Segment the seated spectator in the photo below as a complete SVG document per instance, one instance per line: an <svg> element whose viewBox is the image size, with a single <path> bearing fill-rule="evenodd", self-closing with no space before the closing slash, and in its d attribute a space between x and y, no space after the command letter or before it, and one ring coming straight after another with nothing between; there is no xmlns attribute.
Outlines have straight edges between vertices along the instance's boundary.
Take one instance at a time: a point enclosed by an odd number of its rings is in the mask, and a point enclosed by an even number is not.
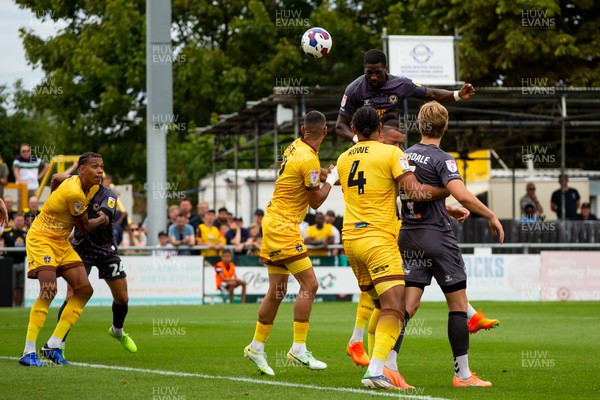
<svg viewBox="0 0 600 400"><path fill-rule="evenodd" d="M536 222L539 220L534 207L532 204L527 204L524 209L523 214L521 218L521 222L529 223L530 222Z"/></svg>
<svg viewBox="0 0 600 400"><path fill-rule="evenodd" d="M222 207L218 209L217 219L214 223L214 225L218 228L222 225L227 225L229 226L228 222L229 212L227 208L226 207Z"/></svg>
<svg viewBox="0 0 600 400"><path fill-rule="evenodd" d="M333 233L332 225L328 223L325 223L325 216L319 212L315 214L315 224L310 226L306 231L305 244L310 245L316 245L321 248L308 249L308 256L329 256L328 245L333 243L334 238Z"/></svg>
<svg viewBox="0 0 600 400"><path fill-rule="evenodd" d="M235 272L235 265L232 261L232 254L230 250L226 249L222 251L221 260L214 267L216 274L215 276L217 289L224 294L228 294L230 299L230 303L233 303L234 297L234 289L240 286L242 287L242 296L241 303L246 303L246 281L238 278Z"/></svg>
<svg viewBox="0 0 600 400"><path fill-rule="evenodd" d="M225 236L228 244L236 246L234 251L236 255L240 255L245 254L244 247L248 245L248 241L250 238L250 233L247 229L243 227L243 219L240 217L234 217L232 223L228 231Z"/></svg>
<svg viewBox="0 0 600 400"><path fill-rule="evenodd" d="M255 224L259 227L260 233L261 238L262 236L262 220L265 214L265 212L261 209L257 209L254 213L254 224Z"/></svg>
<svg viewBox="0 0 600 400"><path fill-rule="evenodd" d="M527 183L526 188L526 193L520 200L520 206L522 215L527 215L525 208L527 205L531 205L534 209L534 213L537 215L538 219L544 212L543 208L536 195L536 188L534 183Z"/></svg>
<svg viewBox="0 0 600 400"><path fill-rule="evenodd" d="M160 231L158 234L158 245L160 249L153 250L153 257L159 257L170 258L176 255L177 251L173 250L173 244L169 243L169 239L168 235L166 231Z"/></svg>
<svg viewBox="0 0 600 400"><path fill-rule="evenodd" d="M28 207L22 211L24 211L23 215L25 220L25 225L27 231L32 225L34 219L39 215L41 211L39 208L39 199L35 196L31 196L28 200Z"/></svg>
<svg viewBox="0 0 600 400"><path fill-rule="evenodd" d="M220 230L215 224L216 214L214 210L208 210L204 218L204 222L200 224L196 232L196 244L199 245L209 246L209 250L202 250L201 255L205 257L215 256L219 256L221 251L224 247L226 240L221 234Z"/></svg>
<svg viewBox="0 0 600 400"><path fill-rule="evenodd" d="M325 215L325 223L331 224L332 228L333 236L333 244L337 245L341 244L341 237L340 230L335 226L336 218L335 212L331 210L329 210ZM331 251L331 255L336 255L339 253L339 249L332 249Z"/></svg>
<svg viewBox="0 0 600 400"><path fill-rule="evenodd" d="M25 271L25 251L21 252L12 252L7 254L13 259L12 275L13 273L13 306L21 306L23 302ZM20 248L24 249L26 241L25 220L22 214L16 214L13 222L13 226L7 226L1 236L5 247L10 248Z"/></svg>
<svg viewBox="0 0 600 400"><path fill-rule="evenodd" d="M258 224L254 223L248 229L250 234L250 238L247 242L247 247L246 254L249 255L260 256L260 251L262 244L262 235L261 228Z"/></svg>
<svg viewBox="0 0 600 400"><path fill-rule="evenodd" d="M123 233L123 238L121 242L120 247L143 247L147 245L147 238L145 234L139 225L140 224L132 223ZM137 252L142 252L140 251L134 251Z"/></svg>
<svg viewBox="0 0 600 400"><path fill-rule="evenodd" d="M169 239L171 243L174 247L185 246L193 246L195 241L193 227L187 223L187 219L184 213L179 213L176 219L176 223L171 225L168 230ZM189 255L189 250L179 250L177 255Z"/></svg>
<svg viewBox="0 0 600 400"><path fill-rule="evenodd" d="M595 221L599 219L592 213L591 212L591 204L588 202L586 202L582 204L581 208L581 212L578 216L578 220L589 221Z"/></svg>

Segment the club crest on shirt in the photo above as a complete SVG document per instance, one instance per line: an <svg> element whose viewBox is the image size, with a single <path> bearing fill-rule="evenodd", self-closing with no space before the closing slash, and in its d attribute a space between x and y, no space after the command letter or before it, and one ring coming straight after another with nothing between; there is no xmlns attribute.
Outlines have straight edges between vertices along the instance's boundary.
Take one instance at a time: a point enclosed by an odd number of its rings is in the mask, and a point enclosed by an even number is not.
<svg viewBox="0 0 600 400"><path fill-rule="evenodd" d="M456 172L458 169L457 165L455 161L456 160L446 160L446 165L450 172Z"/></svg>
<svg viewBox="0 0 600 400"><path fill-rule="evenodd" d="M95 202L92 206L93 211L96 212L100 209L100 204L96 203Z"/></svg>
<svg viewBox="0 0 600 400"><path fill-rule="evenodd" d="M47 255L43 257L44 261L44 262L49 263L51 261L51 257Z"/></svg>
<svg viewBox="0 0 600 400"><path fill-rule="evenodd" d="M299 252L303 251L302 250L302 244L298 243L296 246L296 250Z"/></svg>
<svg viewBox="0 0 600 400"><path fill-rule="evenodd" d="M109 208L113 208L115 207L116 199L112 197L108 197L108 199L107 204Z"/></svg>
<svg viewBox="0 0 600 400"><path fill-rule="evenodd" d="M398 100L398 99L397 95L393 94L388 97L388 102L391 104L395 104Z"/></svg>
<svg viewBox="0 0 600 400"><path fill-rule="evenodd" d="M83 209L83 204L81 203L75 203L74 206L75 213L78 215L82 213Z"/></svg>

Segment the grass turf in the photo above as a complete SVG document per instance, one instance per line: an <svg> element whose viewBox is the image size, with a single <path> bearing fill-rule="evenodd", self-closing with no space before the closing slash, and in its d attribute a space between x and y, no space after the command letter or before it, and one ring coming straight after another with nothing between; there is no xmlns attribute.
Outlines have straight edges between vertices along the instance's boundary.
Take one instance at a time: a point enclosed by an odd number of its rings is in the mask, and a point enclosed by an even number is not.
<svg viewBox="0 0 600 400"><path fill-rule="evenodd" d="M161 399L180 400L203 399L279 399L286 398L353 399L374 398L379 392L363 393L360 380L365 370L354 365L345 354L345 347L353 328L356 303L320 303L314 305L307 345L315 356L328 364L328 369L317 372L294 366L285 357L292 341L292 304L283 304L266 348L275 377L260 376L254 364L243 359L243 349L252 339L258 308L257 304L239 305L131 307L124 327L138 345L139 353L129 354L106 332L112 320L110 308L88 307L68 338L66 358L72 362L200 374L191 376L161 375L143 371L102 369L78 365L42 368L24 368L14 358L22 351L29 309L0 309L0 397L4 399ZM600 304L596 302L509 303L481 302L474 307L482 307L487 316L501 319L500 327L470 336L470 366L479 376L494 383L492 388L452 388L453 363L447 337L447 313L445 303L424 303L410 326L399 359L400 370L408 382L418 388L398 394L386 390L382 394L419 399L427 396L454 399L567 399L598 398L600 362ZM57 309L53 308L38 340L38 349L50 335L55 325ZM289 382L290 386L267 385L259 382ZM338 391L295 385L305 385L345 389ZM353 394L350 389L362 391Z"/></svg>

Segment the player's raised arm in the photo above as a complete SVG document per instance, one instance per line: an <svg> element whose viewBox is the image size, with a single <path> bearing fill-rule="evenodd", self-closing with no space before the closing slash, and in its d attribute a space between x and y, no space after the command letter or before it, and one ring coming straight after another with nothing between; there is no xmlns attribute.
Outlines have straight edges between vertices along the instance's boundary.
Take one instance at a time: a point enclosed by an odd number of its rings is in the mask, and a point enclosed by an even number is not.
<svg viewBox="0 0 600 400"><path fill-rule="evenodd" d="M427 88L426 93L424 99L429 101L434 100L438 101L440 103L445 103L469 99L475 95L475 88L469 83L465 83L460 90L456 91L452 91L441 89Z"/></svg>
<svg viewBox="0 0 600 400"><path fill-rule="evenodd" d="M489 225L493 235L498 237L501 244L504 242L504 233L503 228L494 212L487 207L473 194L466 188L462 180L457 179L449 182L447 187L451 195L465 207L470 211L478 214L488 219Z"/></svg>
<svg viewBox="0 0 600 400"><path fill-rule="evenodd" d="M2 226L6 226L8 222L8 211L4 202L2 198L0 198L0 227Z"/></svg>
<svg viewBox="0 0 600 400"><path fill-rule="evenodd" d="M354 135L350 127L350 118L342 114L338 114L338 117L335 128L335 133L340 137L348 141L353 141Z"/></svg>
<svg viewBox="0 0 600 400"><path fill-rule="evenodd" d="M398 177L397 180L400 190L401 190L414 201L418 202L421 201L431 201L445 198L449 195L449 191L445 188L440 188L429 185L425 185L419 182L416 177L412 172L406 172Z"/></svg>
<svg viewBox="0 0 600 400"><path fill-rule="evenodd" d="M335 166L328 174L324 185L319 188L312 188L308 187L306 188L309 202L309 206L315 210L319 208L326 199L332 187L339 179L339 175Z"/></svg>

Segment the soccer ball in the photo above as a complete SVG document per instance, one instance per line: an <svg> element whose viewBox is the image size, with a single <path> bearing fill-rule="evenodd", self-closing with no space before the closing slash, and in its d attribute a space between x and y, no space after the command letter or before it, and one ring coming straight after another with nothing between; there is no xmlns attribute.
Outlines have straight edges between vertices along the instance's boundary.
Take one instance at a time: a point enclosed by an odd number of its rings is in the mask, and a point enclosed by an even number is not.
<svg viewBox="0 0 600 400"><path fill-rule="evenodd" d="M318 27L314 27L307 30L302 37L301 44L303 50L307 55L311 55L316 58L320 58L326 55L331 51L332 43L331 35L324 29Z"/></svg>

